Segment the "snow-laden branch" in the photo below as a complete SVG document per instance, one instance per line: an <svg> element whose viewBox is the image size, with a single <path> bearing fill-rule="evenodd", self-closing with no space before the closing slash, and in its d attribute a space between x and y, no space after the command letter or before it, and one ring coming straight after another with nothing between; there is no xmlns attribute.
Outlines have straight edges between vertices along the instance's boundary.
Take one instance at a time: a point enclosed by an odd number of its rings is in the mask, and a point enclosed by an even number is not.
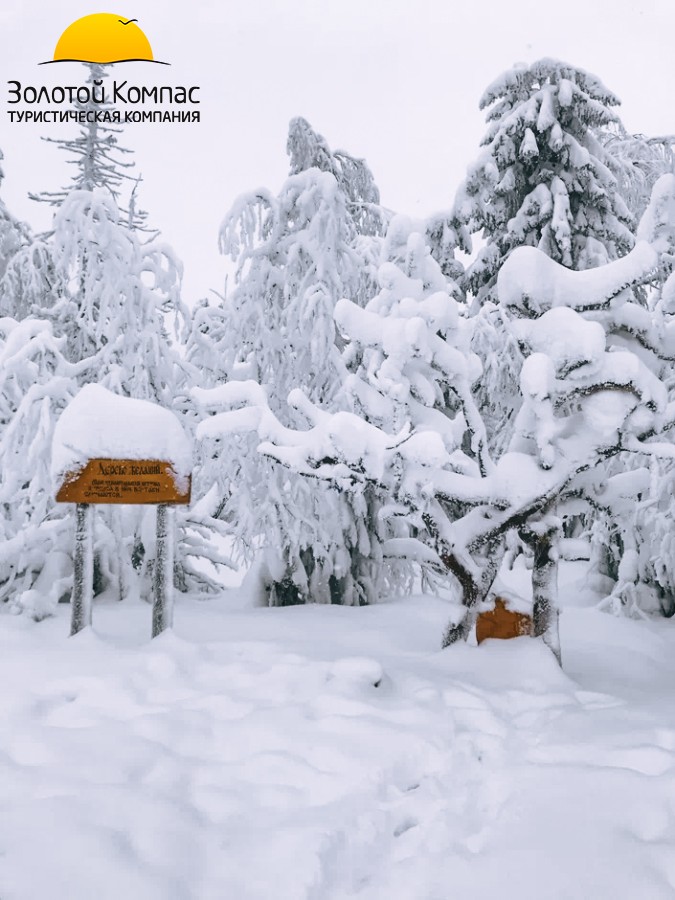
<svg viewBox="0 0 675 900"><path fill-rule="evenodd" d="M582 271L577 271L564 268L536 248L524 246L514 250L501 268L497 280L497 288L501 303L512 313L533 318L554 307L566 307L580 312L608 308L611 301L629 287L641 284L651 279L658 269L659 254L654 246L644 241L639 241L630 253L609 265Z"/></svg>
<svg viewBox="0 0 675 900"><path fill-rule="evenodd" d="M556 307L565 307L578 312L609 309L612 301L629 288L648 282L657 274L663 255L675 253L675 175L664 175L655 183L651 201L640 223L637 242L629 253L607 265L580 271L565 268L534 247L524 246L515 249L501 267L497 279L498 294L502 305L514 314L530 318L536 317Z"/></svg>

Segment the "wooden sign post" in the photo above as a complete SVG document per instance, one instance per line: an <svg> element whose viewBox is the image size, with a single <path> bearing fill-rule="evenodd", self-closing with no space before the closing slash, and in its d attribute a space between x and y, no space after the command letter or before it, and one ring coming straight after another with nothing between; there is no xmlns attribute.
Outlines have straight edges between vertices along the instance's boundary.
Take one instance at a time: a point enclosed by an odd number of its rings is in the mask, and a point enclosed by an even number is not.
<svg viewBox="0 0 675 900"><path fill-rule="evenodd" d="M157 505L156 516L156 551L153 575L154 589L154 596L152 620L152 634L153 638L173 625L173 584L174 562L174 534L175 528L174 509L166 503Z"/></svg>
<svg viewBox="0 0 675 900"><path fill-rule="evenodd" d="M152 504L157 506L156 535L156 553L153 578L152 638L171 627L173 620L173 579L175 530L174 505L190 503L191 476L181 477L176 474L171 463L163 460L141 460L96 458L90 460L78 470L66 473L56 496L56 502L76 503L76 526L73 587L71 611L71 636L90 625L93 594L93 504Z"/></svg>
<svg viewBox="0 0 675 900"><path fill-rule="evenodd" d="M76 524L74 566L73 586L71 606L71 636L83 629L91 624L93 587L93 571L92 508L90 504L78 503L76 509Z"/></svg>

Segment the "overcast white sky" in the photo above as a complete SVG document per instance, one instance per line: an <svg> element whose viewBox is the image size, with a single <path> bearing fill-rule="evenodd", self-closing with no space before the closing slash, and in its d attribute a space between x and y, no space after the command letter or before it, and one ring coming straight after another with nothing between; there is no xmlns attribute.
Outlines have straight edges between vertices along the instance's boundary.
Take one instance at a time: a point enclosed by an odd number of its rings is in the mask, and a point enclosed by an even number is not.
<svg viewBox="0 0 675 900"><path fill-rule="evenodd" d="M485 86L513 63L552 55L594 72L623 100L620 114L628 130L656 135L675 131L675 55L671 52L675 25L675 0L564 0L558 6L538 0L489 0L459 3L448 0L196 0L188 4L170 0L118 0L106 6L78 0L7 0L0 12L2 51L0 58L3 127L0 144L5 154L3 196L13 212L40 228L48 225L48 211L25 198L28 191L59 188L69 177L58 149L39 140L42 134L54 134L53 127L9 123L7 80L37 85L57 82L82 84L84 69L76 63L40 68L35 63L50 58L60 34L73 20L93 12L110 12L139 20L157 58L171 62L171 68L139 63L113 67L111 77L137 84L201 85L201 125L128 126L123 143L136 151L136 162L144 180L141 201L185 263L185 299L190 303L213 288L221 291L224 265L217 248L218 225L237 194L262 185L278 190L287 172L286 131L289 118L301 114L336 147L368 159L387 207L418 216L449 206L460 178L476 153L485 124L477 102Z"/></svg>

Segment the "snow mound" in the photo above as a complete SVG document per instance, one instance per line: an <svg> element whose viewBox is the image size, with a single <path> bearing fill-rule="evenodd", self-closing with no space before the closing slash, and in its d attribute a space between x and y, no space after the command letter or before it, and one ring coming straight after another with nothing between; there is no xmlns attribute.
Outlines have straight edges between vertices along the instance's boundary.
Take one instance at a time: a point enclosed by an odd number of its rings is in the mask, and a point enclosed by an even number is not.
<svg viewBox="0 0 675 900"><path fill-rule="evenodd" d="M577 312L566 307L559 307L548 310L540 318L533 320L522 319L514 321L511 325L512 331L520 344L526 346L531 353L545 354L552 362L555 367L558 377L572 373L578 368L583 367L583 375L588 374L589 367L597 366L605 353L605 331L600 323L586 320Z"/></svg>
<svg viewBox="0 0 675 900"><path fill-rule="evenodd" d="M328 674L328 680L333 686L345 691L358 693L364 689L379 688L386 677L383 667L378 661L372 659L359 657L347 657L335 661L330 668Z"/></svg>
<svg viewBox="0 0 675 900"><path fill-rule="evenodd" d="M360 608L311 605L273 609L233 610L229 598L210 603L181 597L176 632L145 641L148 609L144 602L99 605L96 628L67 641L67 609L37 625L22 616L4 616L0 623L0 679L12 689L0 692L0 796L0 884L7 900L78 900L234 898L238 900L435 900L441 898L672 900L675 881L673 865L675 756L674 629L665 624L611 617L583 606L598 600L588 588L586 564L561 566L563 672L542 642L527 637L437 649L449 606L436 598L417 596ZM521 559L499 586L520 595L528 578Z"/></svg>
<svg viewBox="0 0 675 900"><path fill-rule="evenodd" d="M178 476L189 476L192 466L192 453L191 444L176 416L168 410L149 401L118 396L97 384L90 384L83 387L63 412L55 426L52 447L52 477L57 481L67 473L80 469L91 459L101 458L120 459L154 459L169 462Z"/></svg>

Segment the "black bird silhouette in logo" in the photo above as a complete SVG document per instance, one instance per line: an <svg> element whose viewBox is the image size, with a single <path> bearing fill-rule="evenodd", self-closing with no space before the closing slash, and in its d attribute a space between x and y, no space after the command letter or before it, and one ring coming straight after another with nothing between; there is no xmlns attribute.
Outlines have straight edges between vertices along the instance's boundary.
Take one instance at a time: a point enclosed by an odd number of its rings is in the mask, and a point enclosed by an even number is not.
<svg viewBox="0 0 675 900"><path fill-rule="evenodd" d="M121 24L126 25L131 24L132 22L136 22L139 20L137 19L133 19L126 21L120 19L118 20Z"/></svg>

